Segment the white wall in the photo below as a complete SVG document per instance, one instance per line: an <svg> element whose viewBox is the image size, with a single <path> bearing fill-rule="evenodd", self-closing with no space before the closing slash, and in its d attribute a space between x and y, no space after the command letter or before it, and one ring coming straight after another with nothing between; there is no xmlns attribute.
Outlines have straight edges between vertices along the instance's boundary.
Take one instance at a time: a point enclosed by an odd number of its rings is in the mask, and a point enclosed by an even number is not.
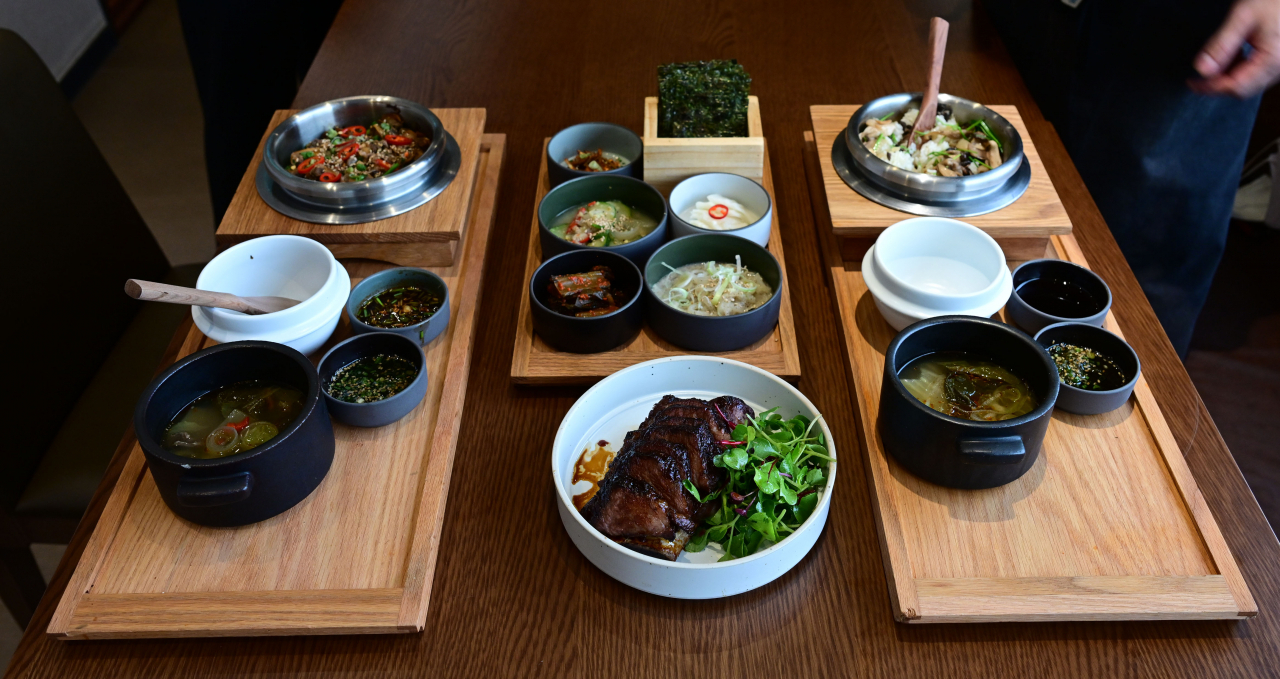
<svg viewBox="0 0 1280 679"><path fill-rule="evenodd" d="M56 78L61 81L84 52L107 26L105 17L97 0L0 0L0 27L11 29L20 35L33 47Z"/></svg>

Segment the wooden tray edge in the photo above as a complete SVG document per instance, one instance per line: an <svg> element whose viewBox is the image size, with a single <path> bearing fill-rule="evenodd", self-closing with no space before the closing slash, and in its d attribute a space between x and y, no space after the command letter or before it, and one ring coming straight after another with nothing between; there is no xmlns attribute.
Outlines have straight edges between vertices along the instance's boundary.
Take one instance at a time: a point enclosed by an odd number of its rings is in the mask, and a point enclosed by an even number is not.
<svg viewBox="0 0 1280 679"><path fill-rule="evenodd" d="M467 341L452 345L448 362L450 366L440 401L441 413L454 412L448 438L436 436L424 475L424 486L415 519L414 536L407 555L404 588L391 590L316 590L272 592L267 595L289 595L278 611L287 616L295 606L288 602L298 598L311 600L362 592L397 592L397 606L372 628L336 618L322 625L248 625L237 629L195 626L176 632L158 629L151 621L133 624L75 623L77 613L86 599L143 602L157 596L177 597L194 595L91 595L87 592L112 546L117 531L99 532L99 526L118 526L146 472L144 458L136 443L118 479L135 479L125 484L117 483L56 608L46 632L60 639L101 638L138 638L320 634L394 633L420 631L424 628L436 555L431 545L442 524L468 375L475 332L471 331ZM495 215L496 196L505 150L505 134L483 134L480 164L486 166L482 181L474 183L468 219L484 219L489 227L481 231L484 238L467 240L465 257L479 265L468 269L466 283L479 286L483 279L483 263ZM481 293L478 288L475 295L463 296L453 332L473 324ZM205 601L235 601L246 595L260 601L265 593L209 593ZM194 348L185 346L197 334L190 332L178 357L189 354ZM426 493L440 496L433 513ZM440 472L433 488L425 487L433 472ZM414 568L415 556L423 563Z"/></svg>
<svg viewBox="0 0 1280 679"><path fill-rule="evenodd" d="M595 371L585 370L574 375L557 375L540 372L535 363L532 347L534 337L529 298L522 291L517 320L516 335L513 347L510 377L513 384L532 386L567 386L592 384L623 368L645 361L669 356L690 355L715 355L754 364L744 356L737 356L738 351L715 354L703 354L698 352L670 351L657 352L635 361L622 361L612 370L603 369ZM774 230L777 242L775 255L781 263L784 293L780 309L778 327L782 364L780 372L764 366L758 366L791 383L798 382L801 375L801 365L794 324L790 287L780 231ZM540 263L537 253L538 227L537 208L543 194L539 195L547 173L544 153L535 193L533 217L523 279L525 286ZM765 166L769 187L773 186L767 148L765 154ZM544 140L544 151L549 139ZM771 253L774 247L771 235ZM776 205L776 188L773 193ZM786 347L792 347L790 355Z"/></svg>

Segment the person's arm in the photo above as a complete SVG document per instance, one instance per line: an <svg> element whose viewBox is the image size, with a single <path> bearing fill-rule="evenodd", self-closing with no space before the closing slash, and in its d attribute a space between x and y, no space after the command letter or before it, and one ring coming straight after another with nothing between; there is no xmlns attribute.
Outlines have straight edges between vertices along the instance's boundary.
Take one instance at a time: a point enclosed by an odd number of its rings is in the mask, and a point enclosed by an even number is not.
<svg viewBox="0 0 1280 679"><path fill-rule="evenodd" d="M1195 59L1194 66L1202 78L1189 81L1189 85L1194 91L1204 94L1228 94L1243 98L1252 97L1280 79L1280 0L1237 0L1224 23L1210 39ZM1240 59L1242 48L1246 42L1254 48L1247 58Z"/></svg>

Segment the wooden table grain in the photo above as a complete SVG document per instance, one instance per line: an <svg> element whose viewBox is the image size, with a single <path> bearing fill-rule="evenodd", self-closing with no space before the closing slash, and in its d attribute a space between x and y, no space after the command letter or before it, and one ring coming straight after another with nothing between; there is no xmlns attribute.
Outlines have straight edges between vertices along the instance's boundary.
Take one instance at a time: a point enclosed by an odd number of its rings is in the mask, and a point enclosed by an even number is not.
<svg viewBox="0 0 1280 679"><path fill-rule="evenodd" d="M489 130L509 135L495 227L489 251L476 350L426 630L414 635L216 640L63 642L45 636L44 628L122 463L125 440L10 666L8 676L56 677L317 676L438 677L467 676L794 676L1106 676L1151 677L1273 676L1280 671L1280 546L1051 126L1044 121L979 6L939 0L853 0L623 3L597 0L415 2L411 0L350 1L339 15L295 101L297 107L352 94L396 94L435 107L486 106ZM811 554L791 572L762 589L722 601L684 602L653 597L617 584L581 558L559 525L547 462L555 429L581 388L514 388L508 377L531 205L543 139L566 125L589 120L613 121L640 130L644 97L656 94L656 67L675 60L737 57L752 74L765 118L795 305L803 374L799 387L826 416L843 451L859 444L855 407L841 362L840 329L831 290L827 290L801 154L811 104L849 104L921 86L926 77L925 50L929 18L937 13L952 23L942 90L987 103L1015 104L1023 113L1088 259L1114 290L1116 316L1140 355L1151 387L1258 601L1260 615L1244 622L1070 623L910 626L892 619L864 467L852 465L834 500L828 526Z"/></svg>

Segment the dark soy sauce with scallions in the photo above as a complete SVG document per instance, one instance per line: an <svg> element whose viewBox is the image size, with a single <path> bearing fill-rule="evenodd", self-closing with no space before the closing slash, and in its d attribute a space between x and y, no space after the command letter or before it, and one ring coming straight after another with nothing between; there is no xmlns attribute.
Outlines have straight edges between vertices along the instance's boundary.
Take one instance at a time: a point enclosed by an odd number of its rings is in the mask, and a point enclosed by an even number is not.
<svg viewBox="0 0 1280 679"><path fill-rule="evenodd" d="M1028 305L1044 313L1063 318L1084 318L1102 311L1102 302L1082 286L1074 282L1056 278L1038 278L1027 281L1017 288L1017 293Z"/></svg>

